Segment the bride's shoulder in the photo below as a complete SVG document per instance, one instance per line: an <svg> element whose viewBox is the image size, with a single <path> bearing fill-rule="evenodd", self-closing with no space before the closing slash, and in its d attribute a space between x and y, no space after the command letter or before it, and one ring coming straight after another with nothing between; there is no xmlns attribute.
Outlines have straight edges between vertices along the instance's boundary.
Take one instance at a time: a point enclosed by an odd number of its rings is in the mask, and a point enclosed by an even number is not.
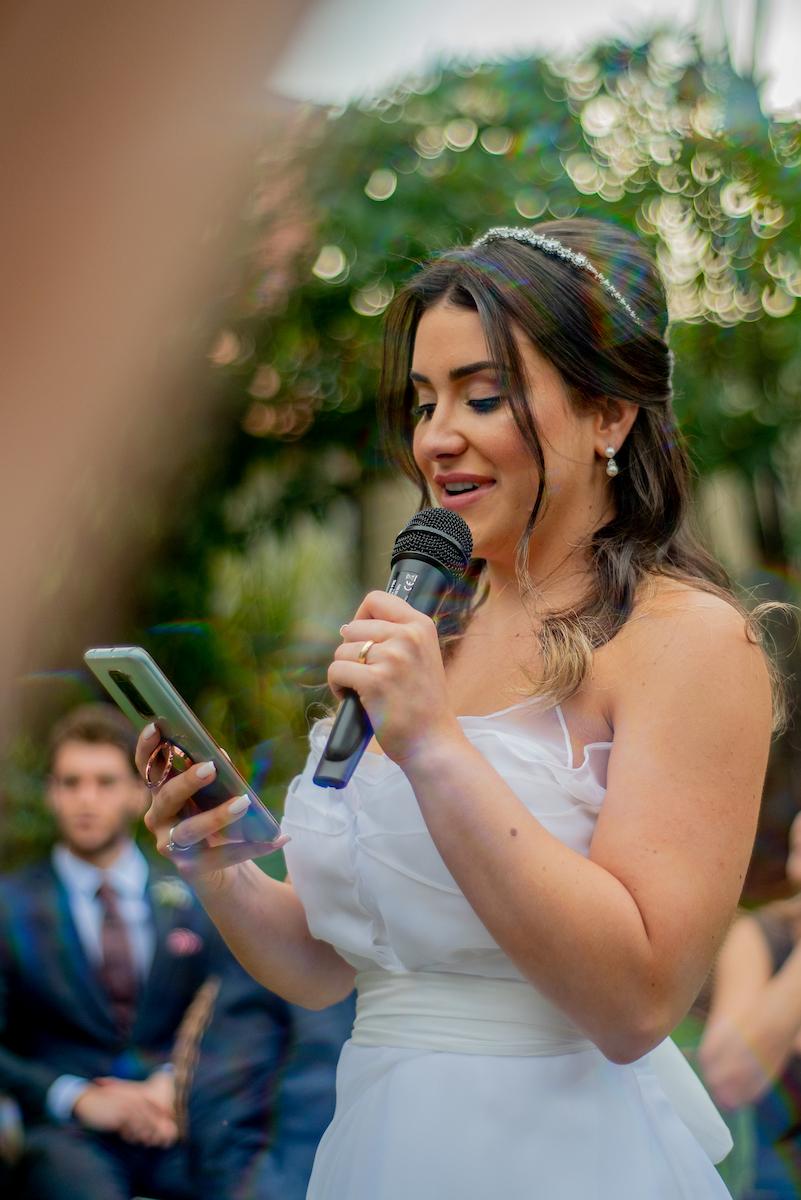
<svg viewBox="0 0 801 1200"><path fill-rule="evenodd" d="M676 683L686 674L698 680L706 673L752 676L765 670L764 653L746 612L734 599L721 590L709 590L702 585L662 576L652 576L641 586L632 613L619 633L608 645L607 668L614 675L630 679L655 671Z"/></svg>
<svg viewBox="0 0 801 1200"><path fill-rule="evenodd" d="M718 630L720 636L748 640L750 628L748 614L732 595L711 585L708 589L701 583L680 580L666 576L650 576L643 582L638 592L632 612L621 632L628 640L647 640L652 637L664 637L665 627L679 629L686 635L694 629L707 632Z"/></svg>
<svg viewBox="0 0 801 1200"><path fill-rule="evenodd" d="M619 633L597 654L593 679L594 690L602 696L610 725L618 732L635 730L635 737L646 736L655 719L678 731L690 727L703 732L710 746L720 730L742 730L744 719L754 735L769 735L773 712L772 680L767 657L746 613L722 594L675 580L653 580L642 590L632 613Z"/></svg>
<svg viewBox="0 0 801 1200"><path fill-rule="evenodd" d="M632 613L616 636L595 651L592 670L572 704L595 715L600 714L610 729L620 730L622 713L633 714L647 724L654 714L675 711L678 720L702 722L722 713L727 720L732 712L745 708L769 722L772 708L771 674L758 630L751 627L748 614L723 592L664 576L649 578L640 589Z"/></svg>

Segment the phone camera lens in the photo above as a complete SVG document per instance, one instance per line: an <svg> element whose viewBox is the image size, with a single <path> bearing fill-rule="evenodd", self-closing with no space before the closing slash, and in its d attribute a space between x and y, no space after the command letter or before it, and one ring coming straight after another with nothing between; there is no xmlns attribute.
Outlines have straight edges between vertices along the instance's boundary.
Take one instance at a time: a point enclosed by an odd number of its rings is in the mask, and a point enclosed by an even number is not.
<svg viewBox="0 0 801 1200"><path fill-rule="evenodd" d="M142 696L129 677L119 670L109 670L109 676L114 682L140 715L146 718L152 718L155 714Z"/></svg>

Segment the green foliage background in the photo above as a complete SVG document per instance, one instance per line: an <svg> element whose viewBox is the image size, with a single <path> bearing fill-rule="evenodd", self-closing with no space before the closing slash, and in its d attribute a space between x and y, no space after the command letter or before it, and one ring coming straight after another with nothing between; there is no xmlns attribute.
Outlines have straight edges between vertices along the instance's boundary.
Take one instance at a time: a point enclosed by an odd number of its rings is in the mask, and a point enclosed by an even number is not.
<svg viewBox="0 0 801 1200"><path fill-rule="evenodd" d="M427 78L409 79L387 96L338 111L295 114L290 137L265 146L247 229L253 248L246 286L212 354L228 430L200 477L193 503L171 516L169 535L133 606L130 640L145 643L234 756L245 762L277 812L288 780L304 758L307 706L325 697L320 685L338 625L359 596L361 507L365 486L385 471L373 410L383 309L417 262L494 224L528 224L549 216L594 215L640 231L655 251L669 288L677 407L701 479L721 470L735 474L750 502L741 517L756 548L757 581L771 594L795 596L801 537L798 497L801 399L801 127L797 121L769 120L761 113L755 81L737 76L726 56L708 60L691 34L665 29L629 46L607 41L566 62L529 58L485 64L449 64ZM30 854L44 839L22 814L36 769L31 747L19 745L6 764L3 787L9 806L5 862ZM798 804L798 755L792 741L783 743L771 788L775 799L764 852L778 862L786 816ZM636 308L637 278L614 279Z"/></svg>
<svg viewBox="0 0 801 1200"><path fill-rule="evenodd" d="M799 215L797 211L801 136L797 122L771 123L761 113L754 84L735 75L727 61L705 63L693 38L665 33L634 47L606 43L578 60L561 64L534 59L450 70L314 125L304 160L301 220L309 213L310 237L295 264L295 285L279 304L260 303L237 331L248 351L232 370L238 382L253 381L254 365L268 366L272 393L249 411L245 428L268 435L284 421L282 439L301 437L306 449L338 442L359 449L366 470L379 461L371 410L379 341L376 318L416 261L495 224L521 224L547 216L589 215L616 221L641 231L657 253L670 290L680 414L703 472L728 464L748 474L763 468L781 473L788 436L798 429L801 394ZM629 294L637 290L637 279L615 281ZM262 280L262 296L269 297L269 273Z"/></svg>

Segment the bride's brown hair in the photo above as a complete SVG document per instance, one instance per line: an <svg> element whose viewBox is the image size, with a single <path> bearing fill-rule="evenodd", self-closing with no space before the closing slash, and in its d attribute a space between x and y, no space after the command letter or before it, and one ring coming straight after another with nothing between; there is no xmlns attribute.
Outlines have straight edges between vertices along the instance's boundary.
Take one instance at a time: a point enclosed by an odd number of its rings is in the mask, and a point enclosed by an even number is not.
<svg viewBox="0 0 801 1200"><path fill-rule="evenodd" d="M513 330L516 326L560 374L577 411L602 411L615 399L633 402L640 408L628 436L616 454L619 474L611 483L615 504L614 517L592 533L586 548L592 581L580 604L568 611L535 613L543 666L535 691L557 703L574 693L588 674L593 651L615 637L630 616L643 581L661 574L719 595L743 613L751 639L763 642L759 622L769 604L747 613L735 597L725 570L702 546L690 526L691 475L688 455L673 412L667 306L663 285L655 264L640 239L614 224L585 218L537 224L535 233L585 257L614 287L604 287L593 272L556 253L508 236L446 251L420 270L396 296L387 311L379 412L388 453L405 475L420 486L421 506L432 503L425 480L412 455L412 390L409 375L417 325L424 311L443 301L478 312L492 360L504 364L503 385L514 419L537 467L540 482L517 553L517 573L522 592L529 602L537 601L527 570L529 538L549 499L543 451ZM480 596L484 562L472 561L465 588L457 594L440 626L446 645L464 629Z"/></svg>

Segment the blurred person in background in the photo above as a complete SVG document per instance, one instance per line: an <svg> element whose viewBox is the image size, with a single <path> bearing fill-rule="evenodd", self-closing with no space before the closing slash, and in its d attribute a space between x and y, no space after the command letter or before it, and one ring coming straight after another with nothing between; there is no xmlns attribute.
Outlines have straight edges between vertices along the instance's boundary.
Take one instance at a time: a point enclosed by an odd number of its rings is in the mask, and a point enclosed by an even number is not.
<svg viewBox="0 0 801 1200"><path fill-rule="evenodd" d="M609 222L575 219L496 230L437 256L396 295L388 310L381 409L401 470L420 485L421 501L457 511L471 528L474 558L440 625L391 594L371 591L342 632L327 679L337 696L356 691L377 734L347 787L335 793L312 782L331 723L315 724L307 766L290 787L284 815L288 881L269 878L249 861L255 848L225 839L231 802L186 817L185 806L209 775L200 763L163 785L144 818L159 851L184 868L230 947L256 978L292 1002L319 1008L358 990L355 1028L339 1059L336 1113L317 1151L309 1200L463 1200L557 1198L696 1200L729 1195L714 1166L732 1145L726 1126L669 1035L693 1003L738 902L754 838L772 723L771 673L760 643L758 616L742 611L721 569L690 533L689 467L672 407L666 300L655 263L635 235ZM136 755L141 771L161 736L155 724L143 731Z"/></svg>
<svg viewBox="0 0 801 1200"><path fill-rule="evenodd" d="M801 1193L801 813L791 823L786 874L797 893L792 898L768 904L759 910L741 915L730 930L715 964L711 1009L699 1051L700 1066L715 1100L727 1110L753 1105L755 1156L753 1184L742 1200L796 1200Z"/></svg>
<svg viewBox="0 0 801 1200"><path fill-rule="evenodd" d="M60 837L50 859L0 880L0 1091L18 1103L25 1125L15 1185L31 1200L122 1200L138 1193L164 1200L247 1200L251 1196L303 1200L317 1143L333 1112L335 1063L352 1023L352 998L318 1013L291 1006L256 983L232 958L187 885L177 876L153 869L132 841L131 831L146 803L146 792L133 768L134 730L114 706L96 703L71 711L52 729L48 799Z"/></svg>
<svg viewBox="0 0 801 1200"><path fill-rule="evenodd" d="M334 1112L336 1066L343 1043L350 1034L354 1012L353 995L318 1012L288 1003L256 981L233 960L222 979L211 1019L199 1042L199 1053L187 1095L188 1141L195 1183L194 1200L304 1200L317 1145Z"/></svg>
<svg viewBox="0 0 801 1200"><path fill-rule="evenodd" d="M20 1191L33 1200L126 1200L138 1193L165 1200L191 1197L185 1148L178 1141L171 1056L177 1029L201 984L228 959L217 934L187 885L173 875L153 870L132 839L132 829L146 805L147 793L133 767L135 731L113 705L85 705L64 716L52 730L47 798L58 829L58 840L49 858L0 880L0 1090L16 1100L24 1119L24 1150L18 1165Z"/></svg>

